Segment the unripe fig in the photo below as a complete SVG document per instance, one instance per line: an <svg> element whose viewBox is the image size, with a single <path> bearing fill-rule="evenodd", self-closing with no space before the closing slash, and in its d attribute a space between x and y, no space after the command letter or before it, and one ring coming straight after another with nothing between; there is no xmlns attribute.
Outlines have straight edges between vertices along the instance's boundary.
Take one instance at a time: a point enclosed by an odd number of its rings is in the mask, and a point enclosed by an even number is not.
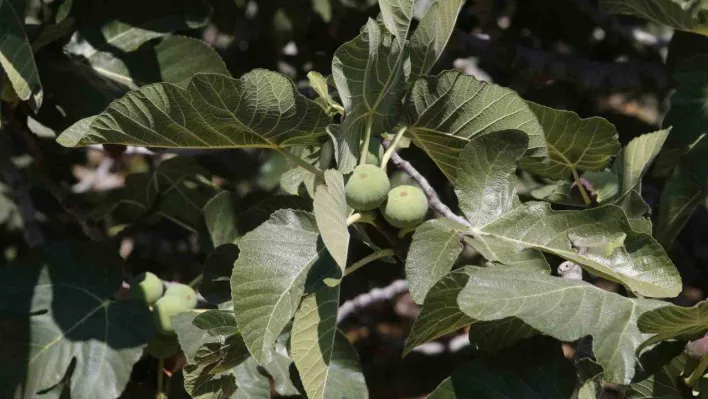
<svg viewBox="0 0 708 399"><path fill-rule="evenodd" d="M176 296L184 301L185 305L188 309L195 309L197 302L197 296L194 290L190 286L183 284L173 284L167 288L164 295L165 297L170 296Z"/></svg>
<svg viewBox="0 0 708 399"><path fill-rule="evenodd" d="M180 349L180 346L176 335L167 335L157 334L153 340L148 343L146 351L149 355L158 359L164 359L172 356L178 353Z"/></svg>
<svg viewBox="0 0 708 399"><path fill-rule="evenodd" d="M374 165L365 164L357 166L347 182L345 188L346 199L349 206L358 211L368 211L377 208L383 203L390 188L390 183L385 171Z"/></svg>
<svg viewBox="0 0 708 399"><path fill-rule="evenodd" d="M387 201L382 207L384 218L393 226L399 228L411 228L416 226L423 222L428 210L428 201L423 191L418 187L407 185L402 185L389 191Z"/></svg>
<svg viewBox="0 0 708 399"><path fill-rule="evenodd" d="M171 335L175 334L172 322L172 317L182 312L189 310L184 300L178 296L172 295L170 296L165 296L159 299L153 306L153 317L157 331L161 334L167 335L167 334Z"/></svg>
<svg viewBox="0 0 708 399"><path fill-rule="evenodd" d="M156 302L162 295L164 290L163 283L156 275L150 272L144 272L132 278L130 282L130 291L132 299L140 299L150 305Z"/></svg>
<svg viewBox="0 0 708 399"><path fill-rule="evenodd" d="M390 179L391 189L395 188L399 186L406 185L414 186L419 187L418 183L407 173L401 170L397 170L391 174Z"/></svg>

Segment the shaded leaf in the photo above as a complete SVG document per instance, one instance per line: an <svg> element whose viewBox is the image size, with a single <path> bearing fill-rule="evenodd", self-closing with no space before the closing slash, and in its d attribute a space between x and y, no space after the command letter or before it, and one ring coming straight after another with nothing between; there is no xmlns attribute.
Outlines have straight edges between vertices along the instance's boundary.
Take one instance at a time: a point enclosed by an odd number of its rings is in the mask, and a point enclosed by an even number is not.
<svg viewBox="0 0 708 399"><path fill-rule="evenodd" d="M619 191L619 182L617 177L614 173L607 171L593 172L589 171L582 174L581 179L588 187L589 194L593 196L597 202L601 204L614 197Z"/></svg>
<svg viewBox="0 0 708 399"><path fill-rule="evenodd" d="M651 236L633 231L623 211L619 208L611 205L580 211L553 211L548 203L528 202L500 218L474 231L475 241L513 251L519 248L533 248L556 255L580 265L592 273L623 284L629 289L642 295L656 297L675 297L681 290L681 281L679 273L663 249ZM604 250L585 253L578 250L582 247L596 247L597 245ZM607 239L625 237L619 245L609 246Z"/></svg>
<svg viewBox="0 0 708 399"><path fill-rule="evenodd" d="M346 174L352 171L358 160L360 141L369 132L379 134L394 127L398 120L398 114L405 84L404 64L408 53L408 48L396 39L382 26L370 19L358 37L337 48L332 63L332 70L335 83L347 115L341 127L341 135L338 141L339 147L338 165L341 172Z"/></svg>
<svg viewBox="0 0 708 399"><path fill-rule="evenodd" d="M405 119L409 127L407 131L417 145L426 152L448 178L454 181L456 164L459 154L472 137L502 130L520 130L528 135L529 145L526 157L545 159L548 155L542 127L526 102L513 91L499 86L478 81L473 76L466 76L456 71L446 71L436 76L419 78L414 84L405 106Z"/></svg>
<svg viewBox="0 0 708 399"><path fill-rule="evenodd" d="M329 273L331 257L324 256L327 252L323 245L318 245L319 234L313 214L302 211L280 210L274 213L269 220L254 230L243 236L239 242L240 254L234 265L231 283L233 303L239 327L251 354L263 365L268 363L272 360L275 341L295 313L305 290L308 275L315 264L319 261L319 267Z"/></svg>
<svg viewBox="0 0 708 399"><path fill-rule="evenodd" d="M284 209L288 209L308 211L312 211L313 207L312 202L305 198L295 195L274 195L266 198L252 205L239 215L239 222L245 232L251 231L269 219L272 214L278 210Z"/></svg>
<svg viewBox="0 0 708 399"><path fill-rule="evenodd" d="M429 290L436 282L450 271L463 248L460 242L460 230L464 229L463 225L461 229L451 225L449 219L436 219L427 221L416 228L406 259L406 277L409 283L409 289L411 297L417 304L423 304Z"/></svg>
<svg viewBox="0 0 708 399"><path fill-rule="evenodd" d="M517 163L528 147L528 138L525 133L517 130L508 130L489 133L481 136L473 137L459 155L457 175L455 182L455 193L458 199L460 208L471 223L473 227L483 226L509 212L518 204L516 175Z"/></svg>
<svg viewBox="0 0 708 399"><path fill-rule="evenodd" d="M677 383L677 380L683 372L687 355L683 354L676 357L658 372L641 381L634 382L628 386L625 394L625 398L630 399L665 399L673 396L678 397L683 397Z"/></svg>
<svg viewBox="0 0 708 399"><path fill-rule="evenodd" d="M477 321L470 325L469 334L470 343L475 346L478 350L486 352L494 352L513 345L522 340L540 334L537 330L515 317L509 317L504 319L485 321Z"/></svg>
<svg viewBox="0 0 708 399"><path fill-rule="evenodd" d="M476 359L465 364L456 370L435 389L428 397L432 399L477 398L511 398L566 399L572 396L576 381L575 375L571 362L564 358L560 342L547 337L526 340L513 347L492 355Z"/></svg>
<svg viewBox="0 0 708 399"><path fill-rule="evenodd" d="M411 75L409 80L414 81L419 77L427 74L435 64L445 48L456 24L464 0L437 0L431 6L425 15L421 20L410 40L411 52Z"/></svg>
<svg viewBox="0 0 708 399"><path fill-rule="evenodd" d="M250 355L240 334L237 332L224 337L218 342L208 342L201 345L195 353L194 358L194 363L203 367L208 374L215 375L223 372L227 372L234 368L248 359ZM209 334L213 335L211 330Z"/></svg>
<svg viewBox="0 0 708 399"><path fill-rule="evenodd" d="M642 344L642 347L653 345L659 342L669 340L690 341L702 337L708 330L708 302L703 301L690 308L675 306L669 306L653 310L645 313L640 316L638 320L638 327L642 333L656 334Z"/></svg>
<svg viewBox="0 0 708 399"><path fill-rule="evenodd" d="M235 377L229 374L224 374L216 376L209 374L206 366L193 364L187 364L184 368L184 387L186 392L194 399L222 399L230 397L237 389Z"/></svg>
<svg viewBox="0 0 708 399"><path fill-rule="evenodd" d="M611 158L617 155L621 148L616 127L603 118L597 117L582 119L574 112L555 109L529 102L529 107L536 115L543 129L548 147L550 163L546 164L535 162L531 163L527 162L523 165L525 169L542 176L555 179L570 179L573 169L583 171L599 171L605 169L609 165Z"/></svg>
<svg viewBox="0 0 708 399"><path fill-rule="evenodd" d="M114 102L101 114L93 120L88 130L82 129L81 121L66 130L56 139L60 144L71 147L106 143L143 146L191 148L279 148L288 146L316 144L325 133L324 129L329 119L320 107L297 92L293 82L283 75L269 71L257 69L235 79L217 74L198 74L193 76L186 89L167 83L150 85L133 92Z"/></svg>
<svg viewBox="0 0 708 399"><path fill-rule="evenodd" d="M42 87L31 47L24 29L25 2L10 0L0 0L0 48L0 63L14 91L21 100L28 101L33 110L38 110L42 104L43 96Z"/></svg>
<svg viewBox="0 0 708 399"><path fill-rule="evenodd" d="M190 230L196 230L202 219L202 208L217 193L212 186L204 184L203 177L209 175L191 157L176 157L161 162L153 172L127 175L124 188L110 191L107 201L92 211L92 216L96 219L101 219L120 205L130 209L133 219L137 220L153 213L161 215Z"/></svg>
<svg viewBox="0 0 708 399"><path fill-rule="evenodd" d="M664 186L660 201L659 218L655 235L658 241L666 247L670 246L684 227L693 213L703 202L708 192L708 151L693 149L674 170Z"/></svg>
<svg viewBox="0 0 708 399"><path fill-rule="evenodd" d="M192 323L196 327L207 332L211 336L225 338L238 333L237 321L233 312L231 311L217 310L210 310L198 314L198 316L193 319Z"/></svg>
<svg viewBox="0 0 708 399"><path fill-rule="evenodd" d="M516 317L541 332L563 341L572 341L590 334L593 338L593 350L598 362L605 368L605 377L608 382L628 384L634 374L636 362L635 351L646 336L640 333L636 325L637 318L644 312L665 305L663 302L643 299L630 299L603 290L582 281L563 279L542 274L519 271L518 268L490 268L484 269L468 267L469 279L457 298L460 308L468 317L483 320L494 320L510 317Z"/></svg>
<svg viewBox="0 0 708 399"><path fill-rule="evenodd" d="M708 33L708 25L703 14L705 10L705 3L700 0L599 0L599 6L601 11L611 14L623 14L632 15L644 18L660 24L667 25L676 29L704 34Z"/></svg>
<svg viewBox="0 0 708 399"><path fill-rule="evenodd" d="M330 254L343 271L347 264L347 259L350 235L347 225L347 220L350 210L347 204L345 196L344 179L343 175L337 169L330 169L325 172L325 185L320 185L316 188L313 207L318 229L321 233L322 239Z"/></svg>
<svg viewBox="0 0 708 399"><path fill-rule="evenodd" d="M670 98L670 107L662 123L663 128L672 128L672 133L667 140L667 147L678 149L684 149L698 140L698 147L706 147L705 140L701 138L705 132L704 127L708 120L704 111L708 98L706 91L708 80L704 73L708 63L708 55L700 54L680 61L673 72L673 77L676 83L676 90Z"/></svg>
<svg viewBox="0 0 708 399"><path fill-rule="evenodd" d="M464 314L457 305L457 296L466 284L469 278L469 274L464 268L452 271L443 277L431 287L425 298L425 302L419 315L416 319L407 338L403 352L404 355L408 354L416 347L444 335L452 333L476 321Z"/></svg>
<svg viewBox="0 0 708 399"><path fill-rule="evenodd" d="M237 246L233 244L225 244L216 248L209 255L205 261L203 269L203 279L199 289L200 294L208 301L216 305L231 307L227 303L231 301L231 289L230 284L233 266L239 254L239 250Z"/></svg>
<svg viewBox="0 0 708 399"><path fill-rule="evenodd" d="M122 260L115 250L101 244L88 242L79 244L52 243L1 269L0 274L4 287L0 295L0 338L5 346L0 356L3 366L0 370L0 397L36 398L39 392L53 387L63 379L71 363L76 363L68 382L72 398L119 397L129 381L132 368L142 355L143 347L155 334L151 315L146 305L138 300L115 301L111 299L122 285Z"/></svg>
<svg viewBox="0 0 708 399"><path fill-rule="evenodd" d="M185 87L192 75L199 72L210 72L230 75L223 61L214 50L201 40L180 36L171 36L154 46L147 45L141 48L143 44L153 39L169 35L172 31L191 29L203 26L206 20L197 16L175 13L148 19L139 25L135 25L114 19L99 26L86 27L76 31L64 48L67 53L82 57L95 72L128 88L133 90L147 83L162 81L173 83L181 87Z"/></svg>
<svg viewBox="0 0 708 399"><path fill-rule="evenodd" d="M214 248L229 243L235 244L239 235L235 205L232 192L227 191L223 191L212 198L204 205L203 210L204 219Z"/></svg>

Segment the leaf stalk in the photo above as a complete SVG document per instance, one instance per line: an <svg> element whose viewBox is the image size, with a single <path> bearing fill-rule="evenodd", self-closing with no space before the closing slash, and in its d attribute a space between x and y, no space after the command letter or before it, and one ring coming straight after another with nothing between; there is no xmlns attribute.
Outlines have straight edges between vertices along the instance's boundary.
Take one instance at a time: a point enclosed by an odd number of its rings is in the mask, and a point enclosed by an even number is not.
<svg viewBox="0 0 708 399"><path fill-rule="evenodd" d="M349 267L345 269L344 276L347 276L352 273L364 266L376 260L386 257L390 256L394 256L395 253L393 249L384 249L375 252L369 255L354 263Z"/></svg>

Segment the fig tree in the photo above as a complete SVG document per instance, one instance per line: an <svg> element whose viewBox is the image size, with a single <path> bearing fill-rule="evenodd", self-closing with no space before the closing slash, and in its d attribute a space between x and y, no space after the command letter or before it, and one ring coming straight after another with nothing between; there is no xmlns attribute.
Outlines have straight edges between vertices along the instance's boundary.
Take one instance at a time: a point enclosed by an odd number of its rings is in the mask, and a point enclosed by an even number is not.
<svg viewBox="0 0 708 399"><path fill-rule="evenodd" d="M358 211L366 211L374 209L380 206L386 198L386 195L390 188L390 183L385 171L374 165L366 164L357 166L347 182L345 188L346 199L349 206Z"/></svg>
<svg viewBox="0 0 708 399"><path fill-rule="evenodd" d="M172 356L178 353L180 349L180 346L176 335L170 335L156 334L155 338L147 344L146 350L149 355L158 359L164 359Z"/></svg>
<svg viewBox="0 0 708 399"><path fill-rule="evenodd" d="M401 185L389 191L387 200L382 207L384 218L393 226L399 228L412 228L423 222L428 210L428 201L423 191L418 187L407 185Z"/></svg>
<svg viewBox="0 0 708 399"><path fill-rule="evenodd" d="M368 152L367 157L367 164L375 165L379 165L385 151L383 147L378 140L372 139L369 144Z"/></svg>
<svg viewBox="0 0 708 399"><path fill-rule="evenodd" d="M169 296L165 296L159 299L153 306L153 316L156 328L158 333L171 335L175 334L172 322L172 317L182 312L190 310L183 299L174 295Z"/></svg>
<svg viewBox="0 0 708 399"><path fill-rule="evenodd" d="M197 296L194 290L190 286L183 284L174 284L169 286L165 292L165 297L170 296L175 296L181 299L185 302L185 306L189 309L195 309L197 302Z"/></svg>
<svg viewBox="0 0 708 399"><path fill-rule="evenodd" d="M130 282L130 292L132 298L142 300L150 305L156 302L162 295L164 290L163 283L156 275L150 272L143 272L133 278Z"/></svg>

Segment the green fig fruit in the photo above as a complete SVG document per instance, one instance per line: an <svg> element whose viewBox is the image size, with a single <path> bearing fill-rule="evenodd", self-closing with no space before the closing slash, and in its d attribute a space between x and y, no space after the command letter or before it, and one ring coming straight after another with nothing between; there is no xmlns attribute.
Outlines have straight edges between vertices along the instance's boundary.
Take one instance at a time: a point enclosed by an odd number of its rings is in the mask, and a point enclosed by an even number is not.
<svg viewBox="0 0 708 399"><path fill-rule="evenodd" d="M165 296L159 299L153 306L153 316L156 328L159 333L165 335L173 335L175 334L172 322L172 317L182 312L190 310L186 305L185 300L175 295Z"/></svg>
<svg viewBox="0 0 708 399"><path fill-rule="evenodd" d="M383 203L390 188L390 183L385 171L374 165L365 164L357 166L347 182L345 188L346 199L349 206L358 211L367 211L372 210L378 207Z"/></svg>
<svg viewBox="0 0 708 399"><path fill-rule="evenodd" d="M383 214L388 223L395 227L402 229L415 227L424 221L426 215L428 210L428 202L424 193L420 188L408 185L401 185L389 191L387 200L382 207Z"/></svg>
<svg viewBox="0 0 708 399"><path fill-rule="evenodd" d="M132 299L138 299L143 301L149 305L151 305L157 301L163 294L164 289L163 282L154 274L150 272L144 272L132 278L130 282L130 291Z"/></svg>
<svg viewBox="0 0 708 399"><path fill-rule="evenodd" d="M165 292L164 296L175 296L185 301L186 307L189 309L195 309L197 302L197 295L193 289L189 286L184 284L174 284L169 286Z"/></svg>

